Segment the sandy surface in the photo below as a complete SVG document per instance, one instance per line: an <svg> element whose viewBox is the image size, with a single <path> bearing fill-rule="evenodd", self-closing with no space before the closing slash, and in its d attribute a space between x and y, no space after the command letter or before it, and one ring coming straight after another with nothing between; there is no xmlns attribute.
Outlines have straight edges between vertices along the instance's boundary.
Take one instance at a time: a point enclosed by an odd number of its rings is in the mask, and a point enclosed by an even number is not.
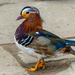
<svg viewBox="0 0 75 75"><path fill-rule="evenodd" d="M0 67L0 73L1 75L3 74L8 75L8 70L10 69L12 70L13 68L14 72L13 75L17 75L19 73L17 72L21 73L18 75L23 75L24 71L26 75L27 71L23 68L29 67L34 64L38 60L34 58L26 54L22 51L18 49L15 45L16 44L11 44L15 42L14 41L13 39L16 28L18 27L23 20L17 21L15 21L18 16L19 16L21 9L25 6L34 6L38 8L40 10L41 16L42 17L44 21L43 28L47 30L56 34L62 38L66 37L70 37L75 36L75 1L68 1L70 0L66 1L37 1L31 0L31 2L26 0L27 1L20 2L20 0L15 0L15 2L11 0L10 1L10 2L7 0L6 1L5 3L3 0L2 4L0 1L0 16L1 14L0 19L0 47L1 47L0 50L1 50L5 51L0 54L1 60L0 61L1 61L7 65L4 65L6 67ZM63 75L61 74L68 75L65 73L69 73L71 71L66 69L70 68L69 67L71 63L71 61L67 60L68 59L58 61L59 59L68 58L75 58L75 56L71 55L67 55L62 57L52 59L52 58L46 60L44 60L49 62L46 62L46 69L44 70L38 69L38 71L34 72L29 72L30 75L57 75L55 74ZM11 66L6 70L5 70L8 66L7 67L8 62L6 61L8 60L13 62L9 63L9 64L13 66ZM5 58L5 54L7 57L7 55L9 56L5 59L4 60L1 56L3 56ZM16 63L19 65L15 66L17 65L12 65L13 64L17 64ZM19 71L17 71L14 70L19 69ZM73 61L73 66L75 66L74 63ZM1 63L0 63L1 66L3 64ZM58 73L60 72L64 72L63 73ZM75 49L74 46L73 49ZM15 58L14 59L14 60L11 59ZM71 74L72 75L75 73ZM8 55L7 53L8 51ZM10 73L9 75L11 75ZM75 68L74 69L75 71ZM4 73L3 72L4 70Z"/></svg>

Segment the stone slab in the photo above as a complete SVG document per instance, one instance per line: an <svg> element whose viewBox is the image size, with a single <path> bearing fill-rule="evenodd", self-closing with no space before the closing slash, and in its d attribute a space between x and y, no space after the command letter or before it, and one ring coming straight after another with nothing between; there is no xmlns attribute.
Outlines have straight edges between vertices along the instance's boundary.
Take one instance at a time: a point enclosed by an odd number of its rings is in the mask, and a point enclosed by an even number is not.
<svg viewBox="0 0 75 75"><path fill-rule="evenodd" d="M17 66L3 66L1 67L0 68L0 75L29 75L29 74L24 68Z"/></svg>
<svg viewBox="0 0 75 75"><path fill-rule="evenodd" d="M68 37L75 36L75 32L74 34L75 30L75 9L74 11L75 7L75 1L64 1L66 2L62 1L40 1L40 2L38 1L36 2L30 2L24 3L10 4L6 4L0 7L0 16L1 14L0 21L0 37L1 35L0 40L0 44L7 43L13 43L14 41L14 39L13 39L16 28L21 24L23 20L17 21L15 21L17 17L18 17L21 10L24 6L29 6L27 5L32 6L33 6L37 7L40 11L41 12L41 16L44 20L44 23L43 28L49 31L54 33L63 38L64 37Z"/></svg>
<svg viewBox="0 0 75 75"><path fill-rule="evenodd" d="M33 1L35 0L0 0L0 4L4 4L13 3L20 3Z"/></svg>
<svg viewBox="0 0 75 75"><path fill-rule="evenodd" d="M20 66L20 65L17 61L10 53L6 51L1 47L0 48L0 59L1 63L0 61L0 66Z"/></svg>
<svg viewBox="0 0 75 75"><path fill-rule="evenodd" d="M0 44L14 43L13 36L14 38L14 34L16 29L23 20L19 21L15 21L17 17L18 17L21 10L24 6L28 6L28 5L37 7L40 10L41 14L41 15L44 20L45 21L43 26L44 28L45 29L54 33L60 36L61 37L66 37L75 36L75 1L43 1L45 2L39 1L41 2L37 1L39 2L34 2L18 3L13 3L12 1L12 4L8 3L9 4L4 4L0 6L0 16L1 14L0 21ZM22 68L15 58L12 57L14 56L10 56L11 54L9 56L9 51L8 54L6 50L6 53L1 46L0 48L0 52L2 50L0 57L1 57L0 60L1 61L3 62L0 62L1 66L0 68L1 72L0 72L1 74L10 75L15 75L13 74L17 75L22 73L27 73L24 68ZM24 52L20 51L18 53L19 58L20 58L26 66L26 63L28 67L29 63L33 63L36 62L37 59L34 58L30 56L25 54ZM53 64L52 68L51 66L49 64L50 64L49 62L48 66L49 67L51 67L51 68L47 68L47 70L43 71L41 69L41 72L39 71L35 73L35 72L29 74L34 75L40 74L42 75L44 71L44 74L45 75L50 75L50 74L45 72L49 72L55 72L51 74L56 74L55 73L56 69L58 69L58 66L56 67L54 71L53 70L54 66L53 62L51 65ZM70 55L66 55L68 56L62 57L60 58L59 59L63 58L67 57L67 58L72 56ZM17 72L17 67L20 70L18 71ZM12 48L17 49L14 46ZM63 71L65 67L66 66L64 66ZM10 71L14 71L13 73ZM6 71L7 66L8 68ZM59 58L56 59L54 60L58 60L57 59ZM58 61L57 65L59 63ZM48 59L51 60L53 59ZM10 49L12 50L14 49ZM59 66L60 68L60 65ZM9 70L10 69L12 70Z"/></svg>
<svg viewBox="0 0 75 75"><path fill-rule="evenodd" d="M56 74L57 75L75 75L75 61L71 63L70 67L66 70Z"/></svg>
<svg viewBox="0 0 75 75"><path fill-rule="evenodd" d="M4 50L2 46L0 46L0 75L29 75L27 71L26 72L25 68L23 68L15 58L8 52Z"/></svg>
<svg viewBox="0 0 75 75"><path fill-rule="evenodd" d="M57 73L67 70L70 67L70 64L71 64L71 60L68 59L68 58L73 58L75 60L75 56L70 54L69 55L66 55L58 58L49 58L49 59L45 59L45 62L46 62L46 69L45 70L42 70L42 69L38 69L38 71L35 71L35 72L29 72L30 75L56 75ZM17 48L17 46L15 44L11 44L11 45L3 45L2 47L4 48L4 50L8 51L10 54L16 58L17 61L20 63L20 64L23 68L29 68L32 67L32 65L35 65L37 63L37 59L33 57L32 57L30 55L28 55L24 51L21 51L20 49ZM62 60L63 58L64 60ZM73 48L74 49L74 48ZM67 59L66 59L67 58Z"/></svg>

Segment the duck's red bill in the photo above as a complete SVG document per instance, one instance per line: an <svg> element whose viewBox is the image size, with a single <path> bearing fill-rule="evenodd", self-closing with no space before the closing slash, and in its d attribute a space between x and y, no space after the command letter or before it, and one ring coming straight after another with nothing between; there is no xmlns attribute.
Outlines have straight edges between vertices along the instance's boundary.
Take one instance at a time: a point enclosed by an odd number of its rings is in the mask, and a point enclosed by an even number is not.
<svg viewBox="0 0 75 75"><path fill-rule="evenodd" d="M17 17L16 21L17 20L24 19L24 17L20 15L21 16Z"/></svg>

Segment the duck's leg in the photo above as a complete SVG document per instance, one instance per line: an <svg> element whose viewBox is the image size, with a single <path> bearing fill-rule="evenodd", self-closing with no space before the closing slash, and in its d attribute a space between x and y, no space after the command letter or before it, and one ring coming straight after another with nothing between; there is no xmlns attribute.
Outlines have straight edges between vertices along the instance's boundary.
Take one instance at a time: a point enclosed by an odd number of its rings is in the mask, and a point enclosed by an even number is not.
<svg viewBox="0 0 75 75"><path fill-rule="evenodd" d="M40 63L40 60L38 60L36 66L35 64L35 68L29 68L31 69L26 68L27 71L32 71L30 72L35 71L37 70Z"/></svg>
<svg viewBox="0 0 75 75"><path fill-rule="evenodd" d="M42 65L43 65L42 69L45 69L45 63L43 58L42 61Z"/></svg>
<svg viewBox="0 0 75 75"><path fill-rule="evenodd" d="M41 63L42 64L38 65L38 69L39 68L45 69L45 63L43 58L41 61ZM33 65L34 68L36 65Z"/></svg>
<svg viewBox="0 0 75 75"><path fill-rule="evenodd" d="M40 68L45 69L45 63L43 58L42 61L40 65L37 67Z"/></svg>

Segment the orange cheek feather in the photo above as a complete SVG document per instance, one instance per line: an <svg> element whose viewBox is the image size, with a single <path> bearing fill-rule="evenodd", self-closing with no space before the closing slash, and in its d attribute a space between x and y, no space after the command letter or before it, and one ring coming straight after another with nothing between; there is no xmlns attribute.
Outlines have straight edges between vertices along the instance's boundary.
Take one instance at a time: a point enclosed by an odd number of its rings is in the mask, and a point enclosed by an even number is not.
<svg viewBox="0 0 75 75"><path fill-rule="evenodd" d="M22 16L27 19L28 17L29 19L29 14L27 14L24 12L22 12Z"/></svg>

